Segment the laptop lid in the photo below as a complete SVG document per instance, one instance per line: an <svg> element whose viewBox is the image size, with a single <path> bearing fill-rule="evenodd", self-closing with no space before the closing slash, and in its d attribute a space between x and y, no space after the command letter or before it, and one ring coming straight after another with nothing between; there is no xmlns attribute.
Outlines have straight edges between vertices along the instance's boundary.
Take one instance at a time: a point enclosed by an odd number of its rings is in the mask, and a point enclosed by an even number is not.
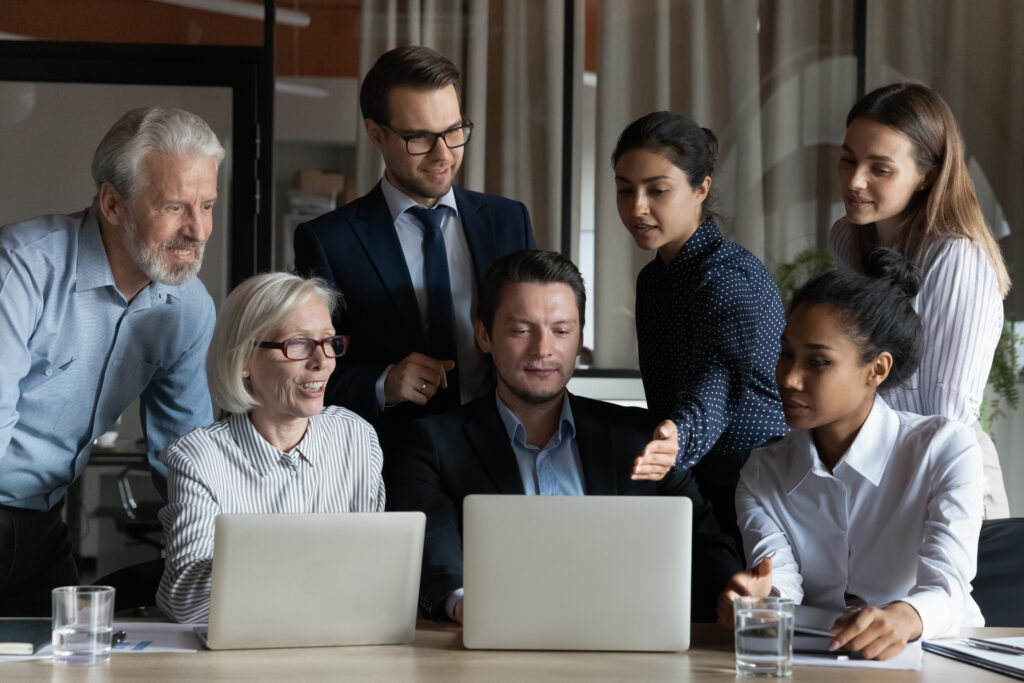
<svg viewBox="0 0 1024 683"><path fill-rule="evenodd" d="M680 651L689 648L692 502L686 497L542 496L470 495L464 499L464 643L467 648L508 649Z"/></svg>
<svg viewBox="0 0 1024 683"><path fill-rule="evenodd" d="M221 514L216 517L209 628L206 644L212 649L259 648L403 643L412 641L415 629L425 518L422 512L388 512L384 513L298 514Z"/></svg>

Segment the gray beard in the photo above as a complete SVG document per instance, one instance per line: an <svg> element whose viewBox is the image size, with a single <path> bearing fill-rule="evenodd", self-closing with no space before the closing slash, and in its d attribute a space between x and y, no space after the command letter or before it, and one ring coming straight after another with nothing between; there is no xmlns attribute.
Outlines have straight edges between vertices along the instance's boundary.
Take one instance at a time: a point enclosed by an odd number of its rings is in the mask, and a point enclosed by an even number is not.
<svg viewBox="0 0 1024 683"><path fill-rule="evenodd" d="M180 286L196 276L201 267L205 244L200 245L191 240L176 237L155 246L144 245L139 237L133 217L129 215L124 222L123 243L136 264L150 280L169 286ZM165 251L177 248L196 248L196 259L190 263L184 263L176 268L168 267L163 257Z"/></svg>

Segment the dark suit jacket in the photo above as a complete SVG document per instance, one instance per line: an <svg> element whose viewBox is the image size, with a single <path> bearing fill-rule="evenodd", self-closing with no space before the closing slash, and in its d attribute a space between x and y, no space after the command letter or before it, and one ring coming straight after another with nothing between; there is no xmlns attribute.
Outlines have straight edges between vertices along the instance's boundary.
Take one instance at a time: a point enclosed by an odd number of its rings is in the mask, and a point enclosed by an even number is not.
<svg viewBox="0 0 1024 683"><path fill-rule="evenodd" d="M385 478L389 510L422 510L427 516L421 583L420 609L428 618L445 619L443 601L449 593L463 585L462 499L469 494L524 494L517 462L493 395L488 395L448 412L416 420L405 430L399 452L385 458ZM744 567L732 537L721 530L689 471L671 472L660 482L630 480L633 461L649 441L656 422L648 411L570 395L586 491L592 495L667 495L691 497L693 504L692 620L715 621L715 601L730 577Z"/></svg>
<svg viewBox="0 0 1024 683"><path fill-rule="evenodd" d="M371 192L338 209L298 227L294 240L296 269L301 275L323 277L343 294L345 307L334 316L337 333L350 335L350 349L338 363L326 389L326 403L344 406L377 424L379 415L374 385L386 366L399 361L414 351L427 353L427 341L413 286L396 231L379 183ZM454 192L478 283L496 259L511 252L535 246L527 209L521 202L455 188ZM433 401L424 409L409 403L386 411L394 418L404 419L437 412Z"/></svg>

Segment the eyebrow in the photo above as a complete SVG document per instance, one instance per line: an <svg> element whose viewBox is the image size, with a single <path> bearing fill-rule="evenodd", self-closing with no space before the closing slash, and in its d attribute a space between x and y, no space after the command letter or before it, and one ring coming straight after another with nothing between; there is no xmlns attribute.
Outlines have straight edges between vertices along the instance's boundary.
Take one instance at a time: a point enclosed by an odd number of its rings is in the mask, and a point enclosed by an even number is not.
<svg viewBox="0 0 1024 683"><path fill-rule="evenodd" d="M671 180L670 176L663 175L659 175L641 179L640 182L642 184L653 182L660 180ZM626 178L619 176L615 176L615 180L632 184L632 181Z"/></svg>
<svg viewBox="0 0 1024 683"><path fill-rule="evenodd" d="M893 163L895 162L895 159L891 157L882 155L868 155L868 159ZM842 149L847 152L856 156L851 149L845 145L842 145Z"/></svg>
<svg viewBox="0 0 1024 683"><path fill-rule="evenodd" d="M392 128L401 135L421 135L426 134L435 135L439 132L445 133L463 127L465 124L461 121L449 126L442 131L433 131L425 129L402 129Z"/></svg>

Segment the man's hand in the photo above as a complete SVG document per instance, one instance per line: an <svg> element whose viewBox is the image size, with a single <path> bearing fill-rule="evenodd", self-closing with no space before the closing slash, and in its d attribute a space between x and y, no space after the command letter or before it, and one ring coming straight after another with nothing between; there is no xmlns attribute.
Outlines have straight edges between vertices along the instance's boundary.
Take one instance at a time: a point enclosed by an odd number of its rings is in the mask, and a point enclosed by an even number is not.
<svg viewBox="0 0 1024 683"><path fill-rule="evenodd" d="M867 607L839 618L832 627L833 638L829 648L833 650L844 647L849 650L859 652L866 659L886 660L895 656L904 650L908 641L918 638L922 634L923 625L917 611L906 602L895 602L883 608Z"/></svg>
<svg viewBox="0 0 1024 683"><path fill-rule="evenodd" d="M391 406L408 401L424 406L440 387L447 387L446 373L455 368L455 362L451 360L438 360L414 351L390 369L384 383L385 405Z"/></svg>
<svg viewBox="0 0 1024 683"><path fill-rule="evenodd" d="M670 420L666 420L658 424L654 432L653 440L646 445L641 455L635 459L631 480L643 480L660 481L675 463L678 450L678 432L674 423Z"/></svg>
<svg viewBox="0 0 1024 683"><path fill-rule="evenodd" d="M755 566L734 575L718 599L718 624L722 627L730 630L734 629L733 599L744 596L757 596L764 597L770 594L772 586L772 559L767 557Z"/></svg>

